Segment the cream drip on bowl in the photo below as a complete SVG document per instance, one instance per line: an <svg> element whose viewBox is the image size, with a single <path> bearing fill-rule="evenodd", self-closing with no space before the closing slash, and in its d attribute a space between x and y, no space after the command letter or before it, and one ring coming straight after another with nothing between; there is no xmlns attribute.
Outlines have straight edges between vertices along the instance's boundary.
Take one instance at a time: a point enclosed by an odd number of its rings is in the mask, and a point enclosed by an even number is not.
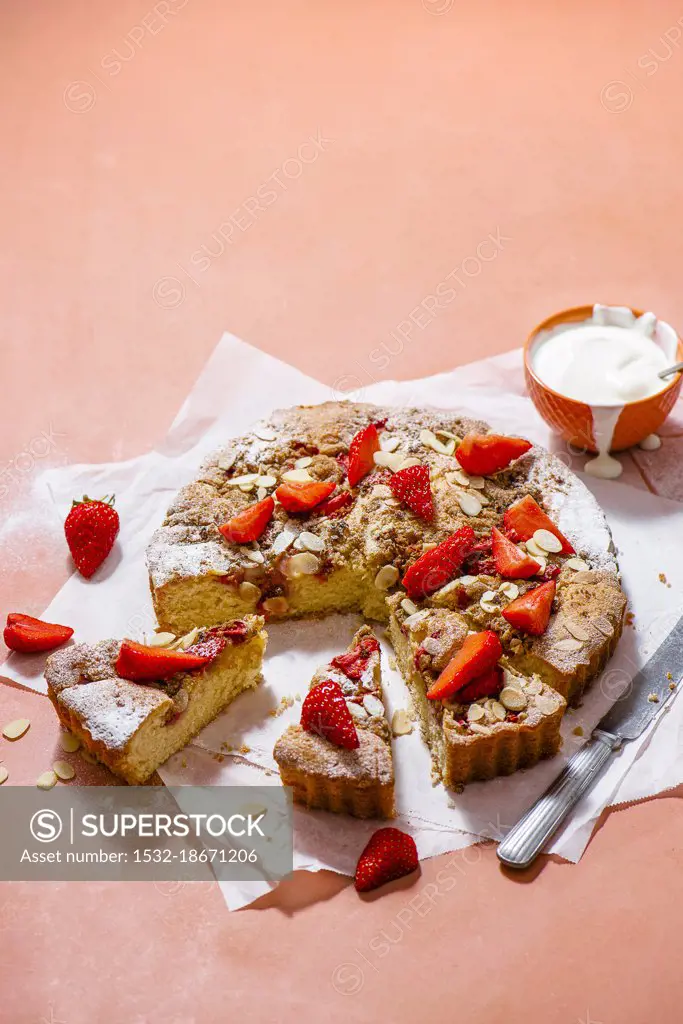
<svg viewBox="0 0 683 1024"><path fill-rule="evenodd" d="M532 357L533 372L554 391L590 406L593 420L593 434L598 454L586 463L585 472L598 477L614 479L622 473L621 463L609 454L617 422L625 404L647 398L665 389L669 382L658 377L658 373L674 363L678 337L672 327L648 312L638 317L627 307L609 307L596 304L591 317L583 321L565 323L539 334Z"/></svg>

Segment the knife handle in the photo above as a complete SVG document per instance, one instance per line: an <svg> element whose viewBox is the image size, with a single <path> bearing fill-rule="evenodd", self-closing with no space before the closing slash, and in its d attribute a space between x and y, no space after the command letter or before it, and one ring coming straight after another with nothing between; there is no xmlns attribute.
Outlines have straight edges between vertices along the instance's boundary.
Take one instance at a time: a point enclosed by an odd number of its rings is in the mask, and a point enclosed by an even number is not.
<svg viewBox="0 0 683 1024"><path fill-rule="evenodd" d="M524 869L531 864L571 810L599 775L620 743L619 738L596 728L591 738L568 762L562 772L546 791L523 816L498 846L497 854L502 863L511 868Z"/></svg>

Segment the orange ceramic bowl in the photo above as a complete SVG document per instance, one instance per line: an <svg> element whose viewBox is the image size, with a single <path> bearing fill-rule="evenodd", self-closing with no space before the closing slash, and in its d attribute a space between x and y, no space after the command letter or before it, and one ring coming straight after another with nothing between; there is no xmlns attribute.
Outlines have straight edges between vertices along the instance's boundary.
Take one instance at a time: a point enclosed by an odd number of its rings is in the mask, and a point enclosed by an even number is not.
<svg viewBox="0 0 683 1024"><path fill-rule="evenodd" d="M590 406L567 397L553 390L536 375L533 368L533 359L539 336L563 323L584 321L592 316L593 306L581 306L567 309L544 320L531 332L524 347L524 368L527 387L535 407L547 424L567 441L578 448L593 452L597 451L593 430L593 420ZM677 401L681 388L683 376L678 372L662 390L653 396L626 404L617 422L610 451L619 451L637 444L660 427ZM674 361L683 361L683 344L679 335L676 356ZM631 309L636 316L643 315L641 310Z"/></svg>

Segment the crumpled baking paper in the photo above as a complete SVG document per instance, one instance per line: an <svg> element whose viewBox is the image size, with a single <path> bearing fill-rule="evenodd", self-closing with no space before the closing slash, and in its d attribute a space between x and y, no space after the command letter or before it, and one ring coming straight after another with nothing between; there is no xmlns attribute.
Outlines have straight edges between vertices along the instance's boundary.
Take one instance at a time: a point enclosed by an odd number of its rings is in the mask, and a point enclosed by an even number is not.
<svg viewBox="0 0 683 1024"><path fill-rule="evenodd" d="M154 451L126 462L94 466L78 465L46 471L36 482L36 501L50 502L56 519L62 522L74 493L116 493L122 528L115 550L92 581L73 574L45 611L47 620L69 622L79 640L142 635L155 626L144 562L145 547L177 489L192 478L203 456L228 437L239 434L276 407L345 397L230 335L223 337L161 444ZM602 505L612 530L633 618L603 676L592 685L580 708L565 715L562 753L528 771L469 786L459 795L432 785L429 756L417 730L393 741L399 815L396 824L414 834L421 858L455 850L486 838L501 839L583 742L623 687L676 622L683 609L683 556L678 539L683 533L683 505L648 492L632 459L620 483L584 479ZM159 773L167 784L280 784L272 754L274 742L289 722L298 721L301 703L314 669L345 647L361 620L356 616L337 616L318 621L271 624L262 686L240 697L185 750L171 758ZM577 472L585 461L551 434L524 393L519 351L422 380L371 384L347 397L393 405L428 404L455 409L485 419L503 432L524 435L556 451ZM637 741L626 746L578 807L549 850L576 862L588 843L596 819L607 805L654 795L683 781L680 734L683 730L683 702L673 698L655 724ZM378 823L295 809L295 868L353 873L358 853ZM33 689L44 691L43 659L11 656L4 672ZM405 686L390 662L390 650L379 627L389 711L408 705ZM269 889L268 884L223 883L220 887L231 910L245 905ZM282 697L296 698L292 706L281 711Z"/></svg>

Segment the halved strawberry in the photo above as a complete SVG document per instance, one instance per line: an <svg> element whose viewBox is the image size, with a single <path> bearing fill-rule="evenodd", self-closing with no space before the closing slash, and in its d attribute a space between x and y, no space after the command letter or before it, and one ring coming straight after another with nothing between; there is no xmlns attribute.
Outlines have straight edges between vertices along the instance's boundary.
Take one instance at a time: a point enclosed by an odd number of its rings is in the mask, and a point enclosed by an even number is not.
<svg viewBox="0 0 683 1024"><path fill-rule="evenodd" d="M358 734L341 688L337 682L327 679L310 690L303 702L300 723L304 730L316 734L345 749L356 749L359 745Z"/></svg>
<svg viewBox="0 0 683 1024"><path fill-rule="evenodd" d="M335 518L342 514L345 509L354 503L354 498L350 491L344 490L315 506L315 516L325 516L328 518Z"/></svg>
<svg viewBox="0 0 683 1024"><path fill-rule="evenodd" d="M466 524L434 548L424 553L408 568L402 580L403 585L412 599L422 599L442 587L457 575L466 557L472 550L476 542L476 536L471 526Z"/></svg>
<svg viewBox="0 0 683 1024"><path fill-rule="evenodd" d="M295 482L282 483L276 490L275 495L287 512L298 513L310 511L331 495L337 485L333 482L325 482L311 481Z"/></svg>
<svg viewBox="0 0 683 1024"><path fill-rule="evenodd" d="M204 649L204 644L195 645L200 651L193 653L189 651L171 650L155 647L151 647L129 640L123 640L115 665L116 674L121 678L137 682L157 680L168 678L180 672L194 671L212 662L220 651L217 645L212 644Z"/></svg>
<svg viewBox="0 0 683 1024"><path fill-rule="evenodd" d="M72 636L74 631L72 628L45 622L37 618L19 613L10 613L7 617L7 624L3 635L6 646L11 650L24 653L47 651L51 650L62 644Z"/></svg>
<svg viewBox="0 0 683 1024"><path fill-rule="evenodd" d="M509 578L528 578L540 571L541 565L528 554L523 551L496 527L492 527L492 552L496 570L501 576Z"/></svg>
<svg viewBox="0 0 683 1024"><path fill-rule="evenodd" d="M257 540L263 533L271 519L274 511L274 499L270 496L261 501L249 506L218 528L220 532L227 541L238 544L243 544Z"/></svg>
<svg viewBox="0 0 683 1024"><path fill-rule="evenodd" d="M512 504L504 514L504 526L510 538L514 541L525 541L532 537L535 531L539 529L545 529L554 535L562 544L562 552L566 554L574 554L575 550L569 541L541 508L531 495L527 494Z"/></svg>
<svg viewBox="0 0 683 1024"><path fill-rule="evenodd" d="M514 460L526 452L532 447L531 443L523 439L493 434L485 435L470 433L462 441L455 452L455 457L465 471L470 474L483 476L492 474L506 467Z"/></svg>
<svg viewBox="0 0 683 1024"><path fill-rule="evenodd" d="M501 667L497 665L488 671L477 677L457 691L457 700L462 703L469 703L485 697L497 696L501 691L503 683L503 673Z"/></svg>
<svg viewBox="0 0 683 1024"><path fill-rule="evenodd" d="M389 479L389 485L394 496L399 500L403 502L419 517L426 520L433 520L434 512L430 483L429 468L424 465L416 465L398 471Z"/></svg>
<svg viewBox="0 0 683 1024"><path fill-rule="evenodd" d="M349 678L353 680L360 680L372 654L379 650L379 644L374 636L364 638L356 647L349 651L332 659L330 664L339 669Z"/></svg>
<svg viewBox="0 0 683 1024"><path fill-rule="evenodd" d="M388 882L405 876L418 869L419 863L416 845L412 837L397 828L384 826L373 834L360 855L356 868L354 884L357 892L368 892Z"/></svg>
<svg viewBox="0 0 683 1024"><path fill-rule="evenodd" d="M380 449L379 435L376 424L372 423L355 435L351 442L349 449L347 474L349 485L353 487L357 485L361 479L374 469L373 455Z"/></svg>
<svg viewBox="0 0 683 1024"><path fill-rule="evenodd" d="M461 648L448 664L426 694L428 699L441 700L457 694L465 686L494 667L502 655L502 649L498 635L491 630L467 635Z"/></svg>
<svg viewBox="0 0 683 1024"><path fill-rule="evenodd" d="M544 633L548 625L553 601L556 590L556 583L553 579L528 591L508 604L502 611L502 616L514 627L532 635L540 635Z"/></svg>

